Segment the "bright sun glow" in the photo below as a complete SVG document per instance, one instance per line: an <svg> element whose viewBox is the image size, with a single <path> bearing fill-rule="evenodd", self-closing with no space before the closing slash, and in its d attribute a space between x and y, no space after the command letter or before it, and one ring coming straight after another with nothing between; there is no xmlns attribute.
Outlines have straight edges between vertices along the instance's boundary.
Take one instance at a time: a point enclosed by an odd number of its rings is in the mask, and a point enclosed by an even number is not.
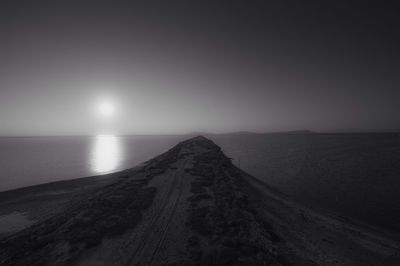
<svg viewBox="0 0 400 266"><path fill-rule="evenodd" d="M102 117L110 117L114 115L115 109L114 105L111 102L105 101L103 102L102 102L98 105L98 109L99 113Z"/></svg>

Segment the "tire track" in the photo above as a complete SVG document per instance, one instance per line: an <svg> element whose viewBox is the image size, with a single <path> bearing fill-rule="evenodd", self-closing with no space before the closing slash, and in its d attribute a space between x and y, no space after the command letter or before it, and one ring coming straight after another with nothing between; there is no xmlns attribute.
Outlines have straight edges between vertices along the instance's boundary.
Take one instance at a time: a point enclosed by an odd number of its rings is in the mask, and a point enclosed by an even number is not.
<svg viewBox="0 0 400 266"><path fill-rule="evenodd" d="M156 248L153 253L149 262L150 266L154 264L154 259L158 254L166 238L169 227L176 211L177 205L181 197L183 189L183 177L184 173L183 172L180 176L180 180L178 191L179 191L177 196L174 202L172 211L171 211L169 216L168 218L168 222L166 223L164 231L163 231L159 241L158 242ZM184 168L187 162L185 159L185 162L182 167Z"/></svg>
<svg viewBox="0 0 400 266"><path fill-rule="evenodd" d="M147 265L152 262L155 256L159 251L161 246L165 239L167 230L171 221L182 192L182 181L184 173L184 168L187 162L187 159L183 159L174 175L168 191L165 196L160 199L161 201L165 200L165 203L159 209L152 218L144 233L140 237L140 241L138 245L134 250L131 257L127 261L126 265ZM149 251L154 250L150 258L150 262L145 261ZM175 197L173 195L176 189L178 190ZM167 219L167 223L163 221ZM158 238L158 242L154 243ZM177 183L179 184L177 189Z"/></svg>

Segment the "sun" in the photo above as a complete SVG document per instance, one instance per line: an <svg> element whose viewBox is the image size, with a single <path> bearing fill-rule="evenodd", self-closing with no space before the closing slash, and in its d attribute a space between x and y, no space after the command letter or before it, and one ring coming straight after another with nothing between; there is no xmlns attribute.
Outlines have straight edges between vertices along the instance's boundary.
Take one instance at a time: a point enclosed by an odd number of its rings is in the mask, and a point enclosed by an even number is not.
<svg viewBox="0 0 400 266"><path fill-rule="evenodd" d="M99 102L98 109L98 113L103 117L112 117L114 115L115 109L114 105L109 101L104 101L100 103Z"/></svg>

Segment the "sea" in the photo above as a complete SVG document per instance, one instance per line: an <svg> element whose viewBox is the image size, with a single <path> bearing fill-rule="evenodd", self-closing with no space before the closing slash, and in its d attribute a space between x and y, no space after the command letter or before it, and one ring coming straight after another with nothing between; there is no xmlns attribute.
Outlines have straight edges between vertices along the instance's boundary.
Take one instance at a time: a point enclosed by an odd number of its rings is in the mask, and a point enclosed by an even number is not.
<svg viewBox="0 0 400 266"><path fill-rule="evenodd" d="M240 168L274 188L305 205L337 215L345 219L350 219L375 227L379 227L396 234L400 234L400 133L327 134L308 134L235 134L206 136L222 148L223 152ZM110 173L135 166L169 149L179 142L189 137L184 135L154 136L132 136L99 135L95 136L20 137L0 137L0 191L4 191L51 182Z"/></svg>

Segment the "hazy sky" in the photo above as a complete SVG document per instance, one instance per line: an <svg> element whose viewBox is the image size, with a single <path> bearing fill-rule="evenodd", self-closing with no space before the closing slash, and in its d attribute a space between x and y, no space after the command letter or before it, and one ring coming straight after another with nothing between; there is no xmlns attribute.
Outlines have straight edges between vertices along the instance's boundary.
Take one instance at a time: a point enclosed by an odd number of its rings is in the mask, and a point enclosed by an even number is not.
<svg viewBox="0 0 400 266"><path fill-rule="evenodd" d="M102 132L126 133L182 133L194 131L224 132L229 131L278 131L306 129L320 131L353 130L400 130L400 87L399 62L400 33L397 9L381 1L316 1L312 4L306 1L212 1L174 1L119 2L115 1L54 1L2 1L0 16L0 135L15 135L90 134ZM97 106L106 100L116 108L114 116L106 118L99 115Z"/></svg>

